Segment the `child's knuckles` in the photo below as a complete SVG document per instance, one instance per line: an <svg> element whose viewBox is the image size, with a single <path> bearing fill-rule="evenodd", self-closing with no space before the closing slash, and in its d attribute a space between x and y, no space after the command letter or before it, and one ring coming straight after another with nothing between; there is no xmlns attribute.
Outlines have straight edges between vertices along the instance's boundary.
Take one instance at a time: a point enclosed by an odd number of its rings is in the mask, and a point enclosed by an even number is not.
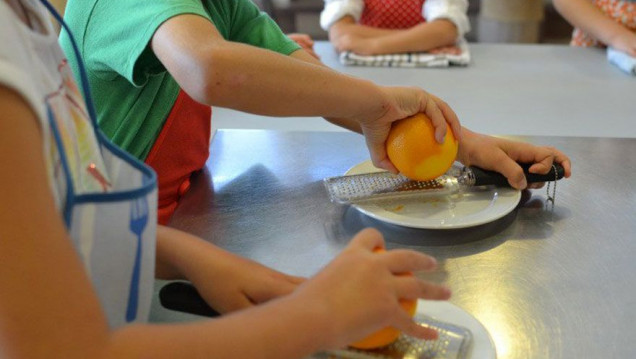
<svg viewBox="0 0 636 359"><path fill-rule="evenodd" d="M434 300L447 299L448 295L448 289L441 285L435 284L428 282L424 282L420 284L419 292L420 290L420 297L425 299Z"/></svg>

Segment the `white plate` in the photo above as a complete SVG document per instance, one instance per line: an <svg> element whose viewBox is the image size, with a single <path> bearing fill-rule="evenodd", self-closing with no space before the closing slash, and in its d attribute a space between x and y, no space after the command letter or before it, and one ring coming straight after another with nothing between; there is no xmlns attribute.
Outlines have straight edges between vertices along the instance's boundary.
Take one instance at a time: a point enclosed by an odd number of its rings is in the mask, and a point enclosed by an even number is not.
<svg viewBox="0 0 636 359"><path fill-rule="evenodd" d="M377 201L377 202L353 205L359 211L371 217L384 222L414 228L439 229L451 229L471 227L491 222L500 218L511 212L517 205L521 198L521 191L514 189L489 186L481 187L459 195L434 197L424 197L407 199L403 198ZM348 170L344 175L350 175L381 171L372 165L371 161L365 161ZM455 164L452 171L458 172L459 167Z"/></svg>
<svg viewBox="0 0 636 359"><path fill-rule="evenodd" d="M418 300L417 312L441 321L457 325L466 328L471 332L473 341L471 351L467 357L471 359L496 359L496 349L493 341L485 327L473 316L461 308L447 301L440 301Z"/></svg>
<svg viewBox="0 0 636 359"><path fill-rule="evenodd" d="M418 300L416 317L421 314L440 322L447 323L456 327L453 332L460 333L467 329L470 333L470 343L468 349L462 357L468 359L496 359L496 349L493 341L485 327L472 315L461 308L447 301L440 301ZM390 354L372 351L368 352L348 349L325 352L326 355L313 357L317 359L331 358L346 359L367 359L397 357L394 349L388 349ZM413 342L403 342L397 346L405 357L403 358L411 357L416 353L420 353L421 347ZM409 350L406 354L402 346L405 345L415 345L416 350ZM442 328L450 328L446 325L442 325ZM453 351L453 355L458 353ZM449 358L451 353L448 353Z"/></svg>

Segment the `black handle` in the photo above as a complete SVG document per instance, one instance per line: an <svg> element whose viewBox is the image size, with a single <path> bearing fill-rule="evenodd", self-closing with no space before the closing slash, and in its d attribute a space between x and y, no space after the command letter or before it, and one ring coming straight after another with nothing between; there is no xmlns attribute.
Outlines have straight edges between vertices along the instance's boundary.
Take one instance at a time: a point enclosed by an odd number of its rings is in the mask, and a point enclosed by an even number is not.
<svg viewBox="0 0 636 359"><path fill-rule="evenodd" d="M482 169L474 166L469 167L475 177L475 185L478 186L485 185L510 186L506 177L497 172ZM547 174L537 174L528 172L529 168L532 164L524 164L520 163L526 177L527 182L530 183L554 181L564 177L565 171L561 165L557 163L553 163L553 166ZM555 167L556 169L556 175L555 172Z"/></svg>
<svg viewBox="0 0 636 359"><path fill-rule="evenodd" d="M159 297L161 305L166 308L172 310L184 312L192 314L210 317L215 317L220 315L217 311L210 307L200 295L196 289L192 284L184 282L172 282L162 287L159 293Z"/></svg>

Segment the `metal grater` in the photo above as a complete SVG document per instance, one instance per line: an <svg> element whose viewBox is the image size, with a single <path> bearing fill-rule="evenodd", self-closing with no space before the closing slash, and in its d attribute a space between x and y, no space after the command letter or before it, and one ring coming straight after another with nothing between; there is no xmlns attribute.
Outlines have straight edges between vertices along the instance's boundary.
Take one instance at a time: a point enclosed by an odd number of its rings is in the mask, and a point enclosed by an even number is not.
<svg viewBox="0 0 636 359"><path fill-rule="evenodd" d="M346 176L331 177L324 179L324 183L329 195L331 201L338 203L357 203L370 200L427 194L442 195L453 193L459 189L457 178L450 176L442 176L430 181L417 181L411 180L402 175L396 175L389 172L375 172L370 173Z"/></svg>
<svg viewBox="0 0 636 359"><path fill-rule="evenodd" d="M319 358L324 359L443 359L463 359L467 358L472 347L472 335L468 329L450 323L442 322L430 317L419 314L414 317L419 324L437 330L439 335L437 340L423 340L404 335L402 335L393 343L385 347L373 350L360 350L354 349L338 350L321 353Z"/></svg>
<svg viewBox="0 0 636 359"><path fill-rule="evenodd" d="M499 173L482 169L474 166L469 166L457 171L453 168L444 175L428 181L417 181L411 180L401 175L396 175L389 172L376 172L346 176L330 177L323 180L332 202L347 204L392 197L410 196L427 194L432 195L447 195L457 193L463 190L469 190L476 186L494 185L499 186L509 186L507 178ZM537 174L528 172L531 164L520 164L523 170L528 183L556 181L564 177L565 170L561 165L554 163L551 170L545 174Z"/></svg>

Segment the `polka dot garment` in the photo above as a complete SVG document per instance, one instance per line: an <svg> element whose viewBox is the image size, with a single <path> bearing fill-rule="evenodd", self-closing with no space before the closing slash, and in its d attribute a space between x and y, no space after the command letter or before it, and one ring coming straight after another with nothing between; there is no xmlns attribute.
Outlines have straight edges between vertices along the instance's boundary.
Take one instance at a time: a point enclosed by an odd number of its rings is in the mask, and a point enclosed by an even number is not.
<svg viewBox="0 0 636 359"><path fill-rule="evenodd" d="M594 3L605 15L610 17L619 23L631 30L636 32L636 2L631 1L609 0L595 0ZM576 46L590 47L595 46L606 46L595 38L578 28L576 28L573 33L571 45Z"/></svg>
<svg viewBox="0 0 636 359"><path fill-rule="evenodd" d="M424 0L365 0L365 7L361 16L360 23L367 26L391 29L403 29L410 28L425 21L422 15L422 11Z"/></svg>

